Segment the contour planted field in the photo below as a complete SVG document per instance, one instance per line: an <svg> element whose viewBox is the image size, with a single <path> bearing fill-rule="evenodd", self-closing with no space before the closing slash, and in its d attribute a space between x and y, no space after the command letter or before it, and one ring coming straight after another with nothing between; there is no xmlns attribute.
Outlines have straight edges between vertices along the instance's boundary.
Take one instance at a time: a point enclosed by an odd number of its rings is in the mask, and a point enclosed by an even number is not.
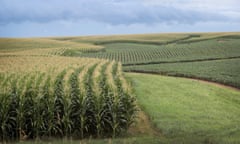
<svg viewBox="0 0 240 144"><path fill-rule="evenodd" d="M78 43L66 41L58 41L50 39L42 38L1 38L0 41L0 56L13 55L25 55L30 56L28 55L41 56L64 55L70 55L70 56L76 53L79 54L83 52L95 52L100 50L102 46L91 45L93 44L82 43Z"/></svg>
<svg viewBox="0 0 240 144"><path fill-rule="evenodd" d="M169 41L162 42L159 40L165 36L168 36L165 34L159 35L157 40L157 35L153 38L154 42L151 41L151 35L145 35L145 40L139 41L133 41L134 36L129 36L129 40L125 38L123 41L121 36L119 40L113 39L98 42L98 44L104 47L101 51L90 53L82 53L78 56L87 57L100 58L119 61L123 63L123 69L128 72L140 72L157 73L161 74L185 77L198 78L206 80L218 82L240 88L239 80L240 47L240 37L239 33L193 33L191 34L177 34L174 39L174 34L170 35Z"/></svg>
<svg viewBox="0 0 240 144"><path fill-rule="evenodd" d="M235 58L237 59L233 59L215 60L211 61L189 62L175 63L155 64L143 65L129 66L125 66L124 69L126 71L136 72L147 73L151 73L167 75L174 76L186 77L195 78L213 81L240 88L240 58Z"/></svg>
<svg viewBox="0 0 240 144"><path fill-rule="evenodd" d="M98 44L98 45L110 43L126 42L143 43L154 43L161 44L170 42L175 41L180 39L184 39L189 38L189 35L187 34L177 34L171 33L173 34L167 33L169 34L140 34L120 35L102 36L92 36L74 37L66 37L60 38L62 37L57 38L53 38L51 39L62 41L80 42L80 43L84 42Z"/></svg>
<svg viewBox="0 0 240 144"><path fill-rule="evenodd" d="M11 139L28 139L46 137L60 137L64 136L69 137L84 138L92 136L95 137L115 137L128 129L134 119L135 111L135 100L130 91L130 89L121 72L121 64L104 60L81 58L49 57L22 57L0 57L0 123L1 127L0 132L0 140L5 141Z"/></svg>
<svg viewBox="0 0 240 144"><path fill-rule="evenodd" d="M83 53L79 56L89 57L102 58L113 60L120 61L125 65L147 64L158 63L174 62L189 61L193 61L217 59L222 59L240 57L240 51L239 47L240 43L239 39L232 39L228 38L223 40L219 39L207 40L198 42L190 43L175 43L163 45L150 44L132 43L126 42L106 44L101 46L105 46L104 50L98 52L92 53Z"/></svg>
<svg viewBox="0 0 240 144"><path fill-rule="evenodd" d="M239 90L231 88L197 80L161 76L153 74L159 74L194 78L217 82L240 88L240 82L240 48L240 33L194 33L172 34L156 34L101 36L41 38L0 38L0 142L4 143L13 140L35 139L40 143L44 140L58 139L55 143L71 143L72 139L81 139L80 143L183 143L239 143ZM134 88L133 90L123 74L122 69L126 72L152 73L153 75L146 74L126 73ZM115 139L108 139L108 137L122 136ZM93 138L105 138L103 139L91 139ZM138 101L135 101L135 94Z"/></svg>

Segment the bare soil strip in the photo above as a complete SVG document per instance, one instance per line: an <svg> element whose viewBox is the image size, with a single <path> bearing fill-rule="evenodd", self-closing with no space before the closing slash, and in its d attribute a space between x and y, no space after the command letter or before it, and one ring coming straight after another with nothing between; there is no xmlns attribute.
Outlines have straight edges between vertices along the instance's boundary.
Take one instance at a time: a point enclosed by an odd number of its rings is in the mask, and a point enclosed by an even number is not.
<svg viewBox="0 0 240 144"><path fill-rule="evenodd" d="M154 127L150 119L144 111L139 108L139 110L137 114L136 122L131 126L130 127L128 131L128 134L135 136L136 134L136 136L140 135L144 135L161 137L164 135L160 132L161 131L155 128Z"/></svg>

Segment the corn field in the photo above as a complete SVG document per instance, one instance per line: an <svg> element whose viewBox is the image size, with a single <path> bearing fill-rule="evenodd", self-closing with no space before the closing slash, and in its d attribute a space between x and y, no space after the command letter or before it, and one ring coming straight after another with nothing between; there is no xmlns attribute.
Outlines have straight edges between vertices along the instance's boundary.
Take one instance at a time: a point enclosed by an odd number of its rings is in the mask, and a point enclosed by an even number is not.
<svg viewBox="0 0 240 144"><path fill-rule="evenodd" d="M117 62L97 59L58 57L0 57L0 141L32 139L50 137L70 137L75 138L98 137L114 137L126 131L134 121L136 109L135 99L131 92L131 88L126 81L121 71L121 64Z"/></svg>
<svg viewBox="0 0 240 144"><path fill-rule="evenodd" d="M86 43L82 43L66 41L61 41L52 39L42 38L0 38L0 56L7 56L5 55L12 56L45 56L49 57L58 55L58 56L62 55L66 55L71 56L74 54L73 51L77 52L76 53L76 54L93 52L101 51L102 47L91 44Z"/></svg>

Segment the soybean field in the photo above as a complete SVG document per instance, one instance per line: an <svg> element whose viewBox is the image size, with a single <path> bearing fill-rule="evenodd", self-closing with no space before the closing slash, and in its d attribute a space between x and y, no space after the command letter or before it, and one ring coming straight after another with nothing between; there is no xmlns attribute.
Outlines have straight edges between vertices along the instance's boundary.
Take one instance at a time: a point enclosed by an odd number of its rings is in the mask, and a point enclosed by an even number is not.
<svg viewBox="0 0 240 144"><path fill-rule="evenodd" d="M235 58L237 59L229 59L217 60L205 61L187 62L175 63L155 64L143 65L129 66L125 66L123 70L127 71L145 73L152 73L165 75L183 77L194 78L198 79L207 80L224 84L239 88L240 88L240 58Z"/></svg>
<svg viewBox="0 0 240 144"><path fill-rule="evenodd" d="M121 39L118 42L116 39L111 41L96 41L94 42L103 47L101 51L78 54L81 57L89 57L120 61L123 65L123 69L128 72L142 72L155 73L185 77L197 78L217 82L240 88L239 70L240 64L239 57L240 59L240 37L239 33L220 33L218 34L182 34L182 37L176 37L167 41L161 42L154 39L154 42L146 38L145 41Z"/></svg>
<svg viewBox="0 0 240 144"><path fill-rule="evenodd" d="M93 53L83 53L79 56L90 57L103 58L112 60L121 61L125 65L137 65L142 64L161 63L168 62L191 61L195 61L213 59L220 59L240 57L239 55L240 51L237 46L240 45L240 41L238 40L232 39L224 43L217 40L210 40L203 42L199 42L188 44L172 44L159 46L157 45L142 44L126 43L118 43L102 45L105 46L104 51Z"/></svg>

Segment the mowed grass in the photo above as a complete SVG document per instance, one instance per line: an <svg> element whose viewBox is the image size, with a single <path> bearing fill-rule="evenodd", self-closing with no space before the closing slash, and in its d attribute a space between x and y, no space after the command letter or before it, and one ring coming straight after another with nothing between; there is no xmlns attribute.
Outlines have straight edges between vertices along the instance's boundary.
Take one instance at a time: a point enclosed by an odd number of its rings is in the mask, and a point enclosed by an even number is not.
<svg viewBox="0 0 240 144"><path fill-rule="evenodd" d="M240 92L226 88L222 88L209 84L202 83L195 80L191 80L182 78L178 78L155 75L145 74L128 73L127 77L131 79L136 92L138 103L149 116L153 123L162 133L165 138L171 143L175 142L178 143L240 143Z"/></svg>

